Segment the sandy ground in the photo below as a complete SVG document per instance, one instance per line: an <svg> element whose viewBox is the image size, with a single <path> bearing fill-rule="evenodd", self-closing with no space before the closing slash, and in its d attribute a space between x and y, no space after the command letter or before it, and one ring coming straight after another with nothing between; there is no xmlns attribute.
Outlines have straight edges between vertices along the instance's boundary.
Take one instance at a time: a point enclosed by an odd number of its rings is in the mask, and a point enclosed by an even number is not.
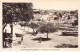
<svg viewBox="0 0 80 52"><path fill-rule="evenodd" d="M49 33L49 38L50 38L50 40L44 40L44 41L42 40L41 43L39 43L39 40L37 40L37 38L42 37L42 38L46 38L47 36L46 33L43 34L38 34L35 36L27 32L32 32L34 30L28 27L25 27L25 30L24 27L22 28L19 25L16 25L14 26L14 29L13 29L14 31L13 31L14 33L13 33L15 35L15 33L22 34L22 35L25 35L23 36L23 40L20 45L19 44L16 44L13 46L14 49L16 47L16 48L55 48L55 46L57 46L57 45L61 45L61 44L71 44L71 45L78 45L78 37L74 37L74 36L60 36L61 33L61 31L58 31L54 33ZM18 40L20 40L20 38L17 38L13 36L14 39L15 39L15 41L13 42L13 45L16 42L17 43ZM7 29L7 32L9 31L8 26L6 28ZM29 28L29 29L28 28ZM16 40L17 40L17 41Z"/></svg>

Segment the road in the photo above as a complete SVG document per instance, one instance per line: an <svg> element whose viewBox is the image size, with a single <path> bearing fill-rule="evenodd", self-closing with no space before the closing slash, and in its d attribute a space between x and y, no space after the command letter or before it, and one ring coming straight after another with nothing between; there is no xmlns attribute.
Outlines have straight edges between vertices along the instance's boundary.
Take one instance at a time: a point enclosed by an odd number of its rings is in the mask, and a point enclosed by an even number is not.
<svg viewBox="0 0 80 52"><path fill-rule="evenodd" d="M25 30L24 27L22 29L19 25L15 25L13 28L13 33L14 31L13 35L14 33L13 38L14 39L16 40L14 41L13 42L14 45L13 48L17 47L15 48L55 48L55 46L63 44L69 44L74 45L78 45L78 37L70 36L60 36L61 32L62 31L58 31L54 33L49 33L49 36L50 40L46 40L47 35L45 34L47 33L42 34L38 34L35 36L30 33L33 32L33 29L29 28L30 27L25 27ZM19 43L16 41L20 41L20 38L14 36L15 34L16 33L24 35L23 36L23 42L22 40L21 44L17 44ZM42 39L41 44L39 41L39 37L43 38ZM10 30L10 28L9 30L7 25L7 31Z"/></svg>

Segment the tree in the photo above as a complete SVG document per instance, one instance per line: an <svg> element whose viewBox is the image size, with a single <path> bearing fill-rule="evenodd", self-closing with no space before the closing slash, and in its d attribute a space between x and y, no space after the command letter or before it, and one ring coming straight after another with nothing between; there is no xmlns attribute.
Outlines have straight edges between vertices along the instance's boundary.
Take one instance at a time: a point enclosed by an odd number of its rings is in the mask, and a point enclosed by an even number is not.
<svg viewBox="0 0 80 52"><path fill-rule="evenodd" d="M32 3L3 3L3 31L7 24L10 24L11 28L11 31L12 33L13 25L12 23L15 21L19 21L17 20L22 21L24 21L29 22L31 18L32 20L33 18L33 12L32 7Z"/></svg>
<svg viewBox="0 0 80 52"><path fill-rule="evenodd" d="M31 27L33 30L33 35L35 33L34 29L37 29L39 25L34 23L32 23L28 26Z"/></svg>
<svg viewBox="0 0 80 52"><path fill-rule="evenodd" d="M12 23L13 21L14 11L12 10L14 10L11 3L11 5L10 5L6 3L3 3L3 31L7 24L10 24L11 30L11 35L12 33L13 27Z"/></svg>
<svg viewBox="0 0 80 52"><path fill-rule="evenodd" d="M37 30L42 33L47 33L47 40L48 38L48 34L53 32L57 31L57 26L55 26L51 23L48 23L43 25Z"/></svg>
<svg viewBox="0 0 80 52"><path fill-rule="evenodd" d="M3 3L3 10L2 8L3 12L3 32L4 34L4 30L8 23L10 25L11 31L11 37L13 33L13 22L18 21L24 21L29 22L31 18L32 20L33 18L33 12L32 7L32 3ZM4 40L3 39L3 44L4 44ZM5 37L3 34L3 38Z"/></svg>

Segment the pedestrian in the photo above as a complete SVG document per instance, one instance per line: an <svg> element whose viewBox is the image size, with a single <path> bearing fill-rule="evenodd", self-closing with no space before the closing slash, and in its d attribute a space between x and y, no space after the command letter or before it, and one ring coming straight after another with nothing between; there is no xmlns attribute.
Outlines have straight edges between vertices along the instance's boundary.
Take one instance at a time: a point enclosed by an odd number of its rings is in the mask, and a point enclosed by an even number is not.
<svg viewBox="0 0 80 52"><path fill-rule="evenodd" d="M21 36L21 43L23 40L23 36Z"/></svg>

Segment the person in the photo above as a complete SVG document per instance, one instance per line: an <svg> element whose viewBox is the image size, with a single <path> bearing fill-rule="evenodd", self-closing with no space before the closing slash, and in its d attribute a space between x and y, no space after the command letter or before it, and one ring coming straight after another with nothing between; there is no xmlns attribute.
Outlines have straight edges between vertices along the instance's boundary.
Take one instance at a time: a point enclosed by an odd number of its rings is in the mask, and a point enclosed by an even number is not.
<svg viewBox="0 0 80 52"><path fill-rule="evenodd" d="M42 35L39 31L38 33L39 41L40 44L42 40L42 37L41 39Z"/></svg>
<svg viewBox="0 0 80 52"><path fill-rule="evenodd" d="M23 40L23 36L21 36L21 43Z"/></svg>

